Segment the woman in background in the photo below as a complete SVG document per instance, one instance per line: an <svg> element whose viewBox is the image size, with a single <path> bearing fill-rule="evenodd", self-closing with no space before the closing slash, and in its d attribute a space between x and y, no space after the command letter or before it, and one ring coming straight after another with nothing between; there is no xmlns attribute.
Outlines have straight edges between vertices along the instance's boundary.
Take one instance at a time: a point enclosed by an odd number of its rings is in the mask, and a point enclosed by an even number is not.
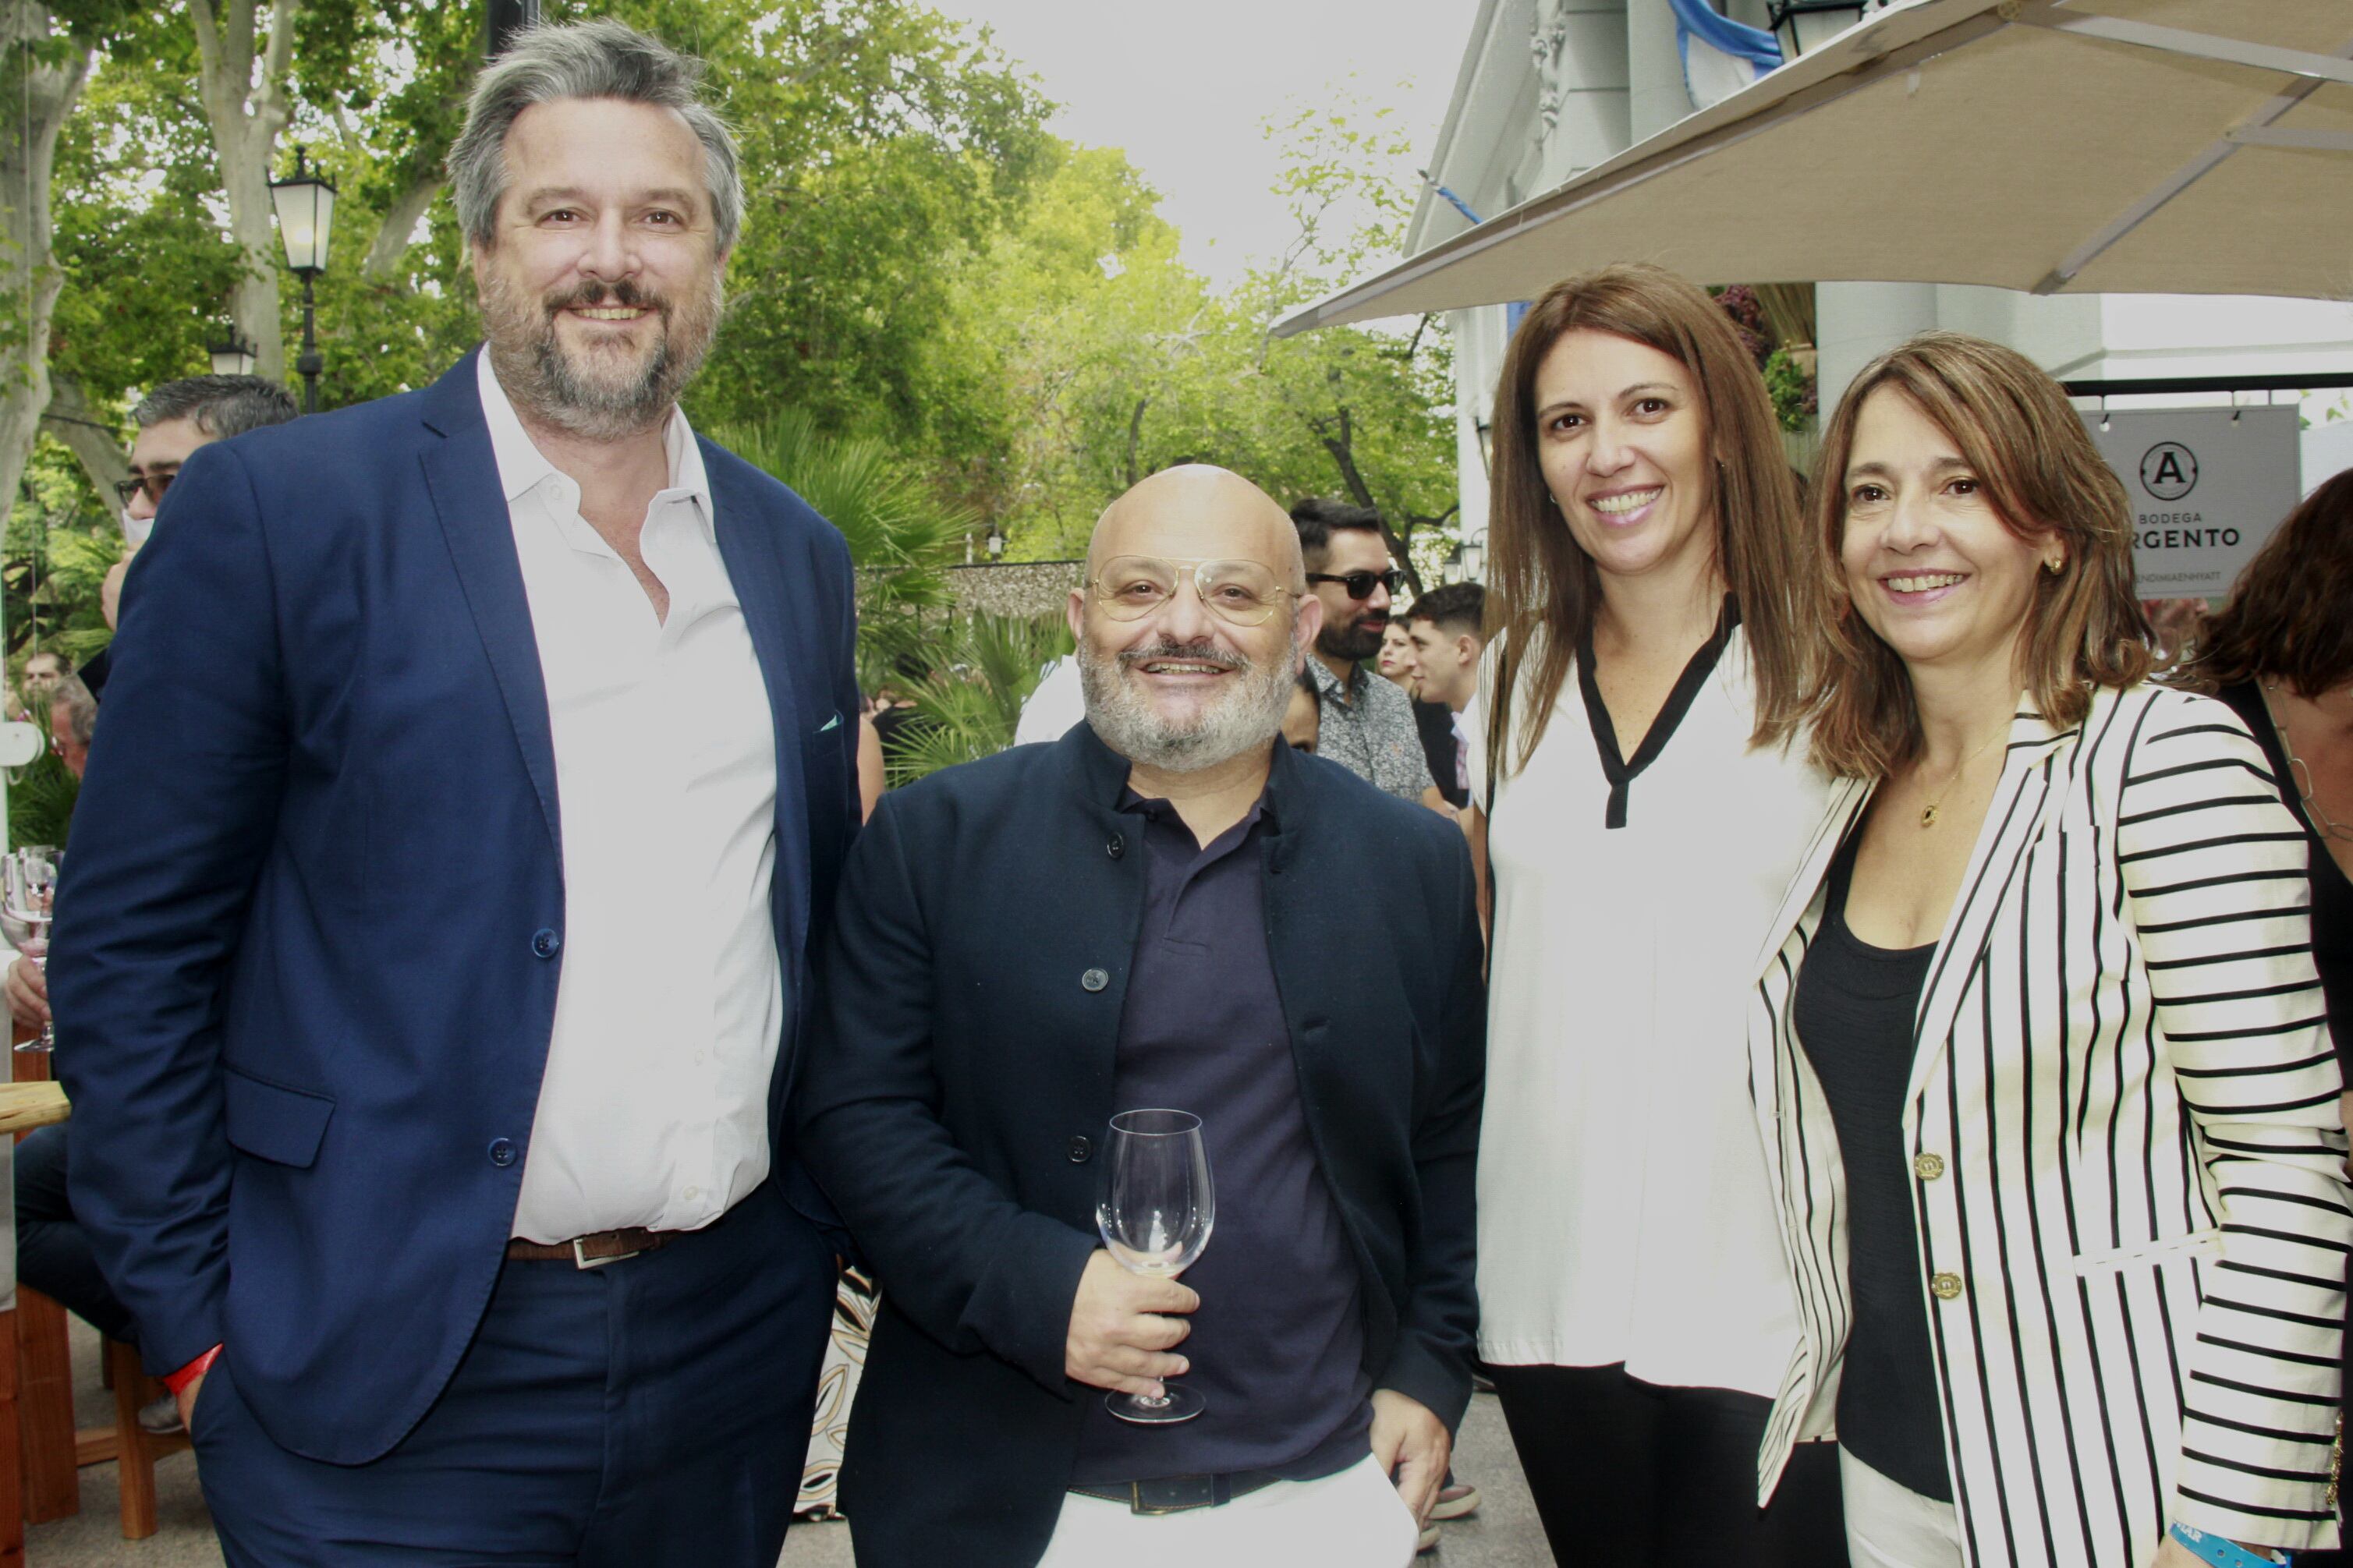
<svg viewBox="0 0 2353 1568"><path fill-rule="evenodd" d="M1864 369L1829 425L1818 471L1811 552L1835 610L1822 624L1832 654L1805 715L1816 760L1841 781L1767 948L1751 1035L1757 1110L1804 1310L1805 1340L1788 1364L1764 1457L1768 1479L1799 1436L1837 1431L1852 1562L1926 1568L2234 1563L2241 1549L2334 1544L2331 1479L2348 1214L2337 1069L2310 952L2304 832L2273 790L2262 751L2222 703L2151 685L2126 498L2056 383L2014 351L1954 333L1927 333Z"/></svg>
<svg viewBox="0 0 2353 1568"><path fill-rule="evenodd" d="M1805 597L1794 490L1767 393L1725 314L1700 289L1654 267L1620 267L1566 280L1532 305L1509 348L1497 393L1484 693L1464 714L1472 774L1465 829L1493 868L1489 1074L1479 1159L1481 1344L1555 1555L1563 1563L1820 1568L1841 1552L1834 1451L1818 1444L1760 1510L1756 1464L1771 1398L1798 1340L1798 1310L1749 1102L1744 1011L1755 954L1820 812L1826 784L1799 755L1756 742L1760 713L1793 704L1807 678Z"/></svg>

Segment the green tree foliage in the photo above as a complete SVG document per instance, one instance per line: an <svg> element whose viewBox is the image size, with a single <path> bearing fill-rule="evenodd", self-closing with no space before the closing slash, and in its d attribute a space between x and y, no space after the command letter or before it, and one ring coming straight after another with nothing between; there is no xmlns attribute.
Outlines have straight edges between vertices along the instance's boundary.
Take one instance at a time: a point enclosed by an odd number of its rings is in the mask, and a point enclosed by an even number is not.
<svg viewBox="0 0 2353 1568"><path fill-rule="evenodd" d="M1066 622L1057 617L1024 618L979 614L946 622L927 649L933 660L929 675L908 689L915 710L886 752L886 764L893 785L1005 750L1013 743L1022 707L1049 663L1071 652L1073 645Z"/></svg>
<svg viewBox="0 0 2353 1568"><path fill-rule="evenodd" d="M1008 521L1017 558L1076 555L1102 504L1146 473L1182 460L1211 461L1236 469L1286 503L1309 494L1335 495L1380 510L1401 560L1410 559L1416 531L1440 531L1455 508L1450 344L1438 325L1332 329L1277 342L1268 331L1278 319L1399 248L1412 198L1409 134L1385 116L1320 108L1296 112L1268 130L1287 150L1287 174L1275 192L1291 208L1295 236L1288 247L1221 293L1176 259L1175 233L1156 216L1155 195L1117 152L1059 148L1035 197L968 281L951 341L972 345L969 361L994 354L1016 432L987 500Z"/></svg>

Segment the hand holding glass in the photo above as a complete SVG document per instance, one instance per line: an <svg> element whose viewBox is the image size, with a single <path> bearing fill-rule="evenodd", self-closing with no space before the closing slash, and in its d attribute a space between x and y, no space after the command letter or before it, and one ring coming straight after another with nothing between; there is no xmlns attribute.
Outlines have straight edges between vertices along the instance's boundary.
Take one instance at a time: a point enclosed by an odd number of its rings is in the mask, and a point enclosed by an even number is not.
<svg viewBox="0 0 2353 1568"><path fill-rule="evenodd" d="M1197 1260L1207 1245L1214 1222L1215 1198L1198 1118L1184 1111L1140 1109L1113 1116L1097 1215L1100 1233L1113 1258L1134 1274L1174 1279ZM1164 1394L1157 1398L1122 1394L1108 1394L1105 1406L1116 1417L1141 1424L1167 1424L1191 1419L1206 1407L1199 1393L1163 1379Z"/></svg>
<svg viewBox="0 0 2353 1568"><path fill-rule="evenodd" d="M0 863L0 930L26 959L45 968L58 871L56 852L45 847L27 847L12 851ZM20 1052L48 1051L55 1046L54 1022L45 1023L39 1034L15 1047Z"/></svg>

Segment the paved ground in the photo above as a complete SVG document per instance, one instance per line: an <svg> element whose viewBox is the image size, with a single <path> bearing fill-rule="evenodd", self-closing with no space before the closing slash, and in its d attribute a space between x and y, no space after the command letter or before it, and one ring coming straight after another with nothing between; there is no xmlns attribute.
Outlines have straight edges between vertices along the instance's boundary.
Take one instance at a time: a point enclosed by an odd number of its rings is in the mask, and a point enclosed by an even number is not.
<svg viewBox="0 0 2353 1568"><path fill-rule="evenodd" d="M120 1538L114 1466L93 1467L81 1472L81 1513L27 1531L27 1568L220 1568L222 1561L196 1482L194 1456L183 1453L158 1465L160 1533L145 1542L129 1542ZM1446 1525L1440 1548L1419 1560L1429 1568L1550 1568L1550 1561L1493 1396L1477 1396L1461 1430L1457 1471L1480 1485L1485 1501L1478 1516ZM850 1524L796 1525L789 1537L779 1568L851 1568ZM76 1321L74 1345L79 1422L90 1426L111 1419L111 1398L99 1385L95 1336ZM1233 1563L1213 1568L1261 1568L1256 1564ZM1301 1564L1296 1568L1338 1568L1343 1565ZM942 1564L953 1563L953 1553L943 1553Z"/></svg>

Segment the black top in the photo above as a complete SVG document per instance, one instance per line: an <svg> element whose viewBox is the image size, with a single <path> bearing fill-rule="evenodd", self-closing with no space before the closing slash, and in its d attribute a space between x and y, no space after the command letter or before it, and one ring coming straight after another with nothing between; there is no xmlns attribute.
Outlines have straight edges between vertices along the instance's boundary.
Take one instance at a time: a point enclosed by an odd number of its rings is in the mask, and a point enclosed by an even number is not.
<svg viewBox="0 0 2353 1568"><path fill-rule="evenodd" d="M1452 710L1443 702L1413 701L1412 711L1431 777L1442 798L1460 810L1469 805L1469 790L1460 783L1461 773L1459 756L1461 739L1454 727Z"/></svg>
<svg viewBox="0 0 2353 1568"><path fill-rule="evenodd" d="M1605 774L1611 786L1606 809L1605 827L1613 829L1626 826L1630 782L1661 754L1700 690L1716 667L1740 618L1737 599L1727 594L1714 634L1691 658L1630 761L1624 759L1614 724L1598 688L1590 624L1580 636L1577 651L1577 668L1580 689Z"/></svg>
<svg viewBox="0 0 2353 1568"><path fill-rule="evenodd" d="M1939 1501L1952 1500L1912 1191L1916 1173L1902 1131L1905 1100L1914 1058L1917 1010L1935 945L1894 952L1864 943L1848 928L1845 909L1860 827L1833 861L1823 922L1801 965L1792 1015L1799 1038L1818 1076L1836 1128L1849 1200L1849 1268L1853 1313L1836 1411L1839 1441L1859 1460L1889 1479Z"/></svg>
<svg viewBox="0 0 2353 1568"><path fill-rule="evenodd" d="M1200 1116L1218 1207L1210 1243L1183 1278L1202 1299L1181 1350L1192 1367L1182 1381L1206 1396L1206 1412L1181 1426L1144 1426L1120 1421L1092 1395L1071 1479L1074 1486L1261 1469L1303 1480L1336 1473L1368 1453L1369 1400L1357 1268L1307 1130L1291 1040L1268 952L1262 859L1271 810L1264 797L1245 820L1202 848L1169 803L1130 795L1123 804L1145 861L1145 904L1123 1012L1113 1084L1116 1109L1174 1108Z"/></svg>
<svg viewBox="0 0 2353 1568"><path fill-rule="evenodd" d="M2224 688L2216 694L2241 715L2265 752L2284 801L2306 827L2309 842L2313 952L2324 990L2326 1009L2339 1062L2353 1081L2353 883L2331 855L2305 810L2280 734L2254 682Z"/></svg>

